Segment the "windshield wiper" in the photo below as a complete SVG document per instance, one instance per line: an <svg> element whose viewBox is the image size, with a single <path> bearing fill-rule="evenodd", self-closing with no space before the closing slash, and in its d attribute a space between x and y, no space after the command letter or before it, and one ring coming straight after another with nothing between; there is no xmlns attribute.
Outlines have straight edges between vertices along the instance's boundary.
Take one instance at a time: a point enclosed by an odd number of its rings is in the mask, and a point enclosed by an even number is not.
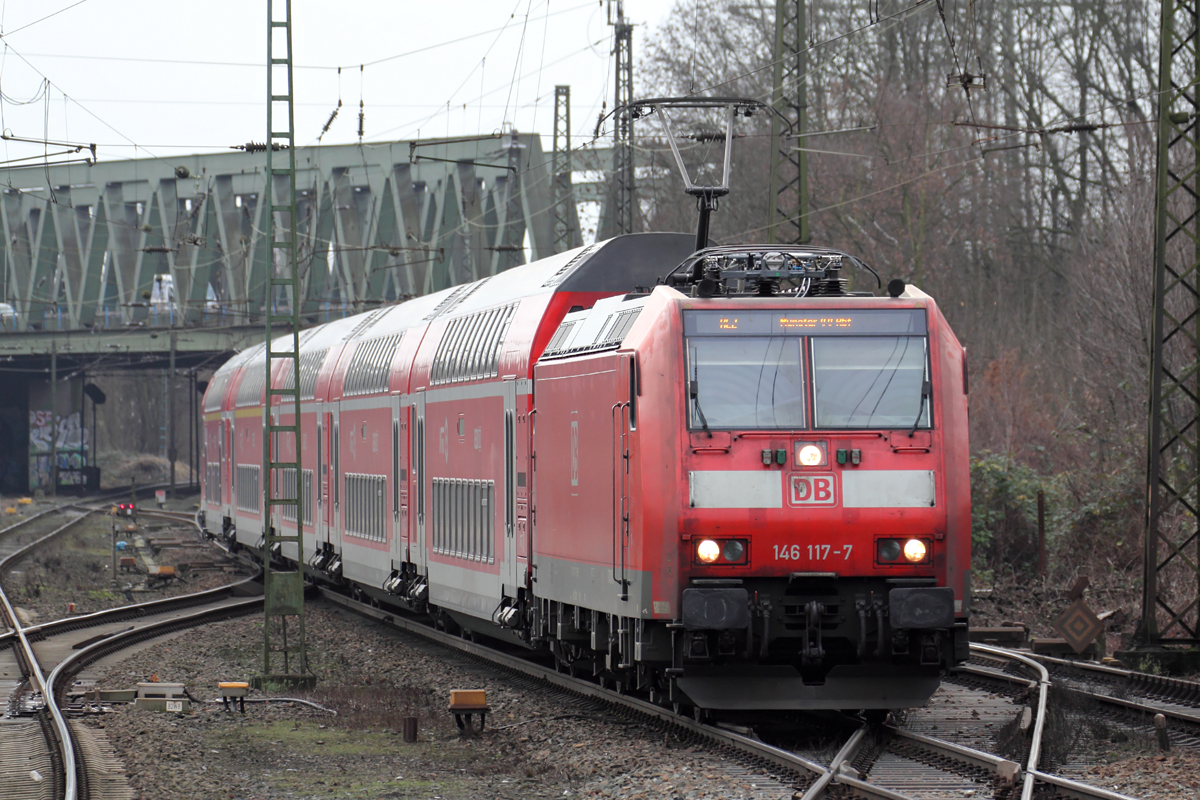
<svg viewBox="0 0 1200 800"><path fill-rule="evenodd" d="M916 430L919 425L925 410L925 403L927 399L931 398L931 382L925 379L922 384L918 413L909 433L909 438L913 438Z"/></svg>
<svg viewBox="0 0 1200 800"><path fill-rule="evenodd" d="M705 433L707 434L708 438L712 438L712 434L699 402L698 393L698 370L695 370L693 379L689 382L689 390L690 398L694 403Z"/></svg>

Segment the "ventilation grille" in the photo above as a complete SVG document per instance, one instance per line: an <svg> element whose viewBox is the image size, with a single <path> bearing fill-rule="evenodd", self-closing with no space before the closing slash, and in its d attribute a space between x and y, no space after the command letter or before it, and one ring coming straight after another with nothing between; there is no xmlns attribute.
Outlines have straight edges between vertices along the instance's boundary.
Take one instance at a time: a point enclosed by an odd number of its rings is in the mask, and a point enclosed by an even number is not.
<svg viewBox="0 0 1200 800"><path fill-rule="evenodd" d="M585 246L575 257L573 257L541 285L544 288L551 288L556 286L563 282L567 276L581 261L591 255L596 249L596 244Z"/></svg>
<svg viewBox="0 0 1200 800"><path fill-rule="evenodd" d="M283 365L272 383L273 390L290 390L294 388L294 383L292 379L292 361L289 357L287 360L283 361ZM287 398L282 398L286 402Z"/></svg>
<svg viewBox="0 0 1200 800"><path fill-rule="evenodd" d="M328 348L319 351L302 353L300 357L300 400L313 400L315 396L315 386L318 374L328 353Z"/></svg>
<svg viewBox="0 0 1200 800"><path fill-rule="evenodd" d="M228 368L217 372L211 380L205 394L204 403L204 412L221 411L222 399L230 377L235 370Z"/></svg>
<svg viewBox="0 0 1200 800"><path fill-rule="evenodd" d="M261 361L256 360L246 365L243 369L244 375L237 392L236 405L240 407L258 405L262 403L265 381L266 367L265 360Z"/></svg>
<svg viewBox="0 0 1200 800"><path fill-rule="evenodd" d="M304 495L301 502L304 509L304 525L311 525L313 521L313 470L302 470L304 485ZM295 470L291 468L280 470L282 487L279 496L283 498L291 498L296 497ZM282 518L294 522L296 518L296 507L289 504L280 506Z"/></svg>
<svg viewBox="0 0 1200 800"><path fill-rule="evenodd" d="M347 473L345 477L345 529L347 535L369 540L382 542L386 541L385 519L386 503L386 477L381 475L370 475Z"/></svg>
<svg viewBox="0 0 1200 800"><path fill-rule="evenodd" d="M221 410L222 399L231 378L239 372L241 368L256 358L264 358L264 345L260 344L233 357L222 366L213 377L212 384L217 387L206 396L205 411Z"/></svg>
<svg viewBox="0 0 1200 800"><path fill-rule="evenodd" d="M265 382L265 345L259 345L245 353L239 364L240 370L243 376L235 398L235 405L238 407L261 404Z"/></svg>
<svg viewBox="0 0 1200 800"><path fill-rule="evenodd" d="M368 313L351 331L346 337L347 340L354 339L362 334L370 328L390 309L386 308L381 308Z"/></svg>
<svg viewBox="0 0 1200 800"><path fill-rule="evenodd" d="M220 505L222 501L221 490L221 464L218 462L207 462L205 466L205 499L207 503L214 505Z"/></svg>
<svg viewBox="0 0 1200 800"><path fill-rule="evenodd" d="M484 279L468 284L462 284L454 288L423 320L430 321L458 306L468 297L480 288L488 279Z"/></svg>
<svg viewBox="0 0 1200 800"><path fill-rule="evenodd" d="M435 385L493 377L497 376L502 345L517 305L514 303L503 307L490 309L456 319L450 322L439 344L432 370L431 383Z"/></svg>
<svg viewBox="0 0 1200 800"><path fill-rule="evenodd" d="M486 563L494 563L495 557L495 485L493 481L433 478L432 497L433 548L435 553Z"/></svg>
<svg viewBox="0 0 1200 800"><path fill-rule="evenodd" d="M584 340L574 339L569 335L579 320L574 320L562 323L542 355L543 359L586 353L618 348L633 325L643 308L637 307L610 314L600 327L597 338Z"/></svg>
<svg viewBox="0 0 1200 800"><path fill-rule="evenodd" d="M261 488L259 480L260 467L256 465L237 465L236 472L236 504L238 509L256 512L260 510L261 496Z"/></svg>
<svg viewBox="0 0 1200 800"><path fill-rule="evenodd" d="M612 315L604 327L600 336L597 341L598 346L611 346L620 344L642 311L641 307L622 311Z"/></svg>
<svg viewBox="0 0 1200 800"><path fill-rule="evenodd" d="M387 390L390 376L390 364L403 334L398 334L358 343L344 380L343 395L350 396L383 392Z"/></svg>
<svg viewBox="0 0 1200 800"><path fill-rule="evenodd" d="M557 330L548 345L545 352L549 353L561 350L562 344L568 337L571 331L576 326L577 321L564 321Z"/></svg>

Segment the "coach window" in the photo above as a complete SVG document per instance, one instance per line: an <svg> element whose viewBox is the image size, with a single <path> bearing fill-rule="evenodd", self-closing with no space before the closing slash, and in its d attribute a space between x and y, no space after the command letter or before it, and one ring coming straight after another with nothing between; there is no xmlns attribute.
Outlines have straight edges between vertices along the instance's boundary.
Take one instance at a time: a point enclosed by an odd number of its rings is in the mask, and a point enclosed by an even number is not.
<svg viewBox="0 0 1200 800"><path fill-rule="evenodd" d="M811 339L816 426L822 428L927 428L930 424L927 342L926 337L815 337Z"/></svg>
<svg viewBox="0 0 1200 800"><path fill-rule="evenodd" d="M803 397L800 338L792 336L766 337L691 337L688 341L687 383L689 403L689 424L691 428L793 429L806 427Z"/></svg>

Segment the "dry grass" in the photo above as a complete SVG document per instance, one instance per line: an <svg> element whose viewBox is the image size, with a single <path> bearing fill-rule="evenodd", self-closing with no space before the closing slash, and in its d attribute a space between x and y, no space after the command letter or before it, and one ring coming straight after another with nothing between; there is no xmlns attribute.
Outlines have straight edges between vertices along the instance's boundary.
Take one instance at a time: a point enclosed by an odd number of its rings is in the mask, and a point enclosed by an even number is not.
<svg viewBox="0 0 1200 800"><path fill-rule="evenodd" d="M336 727L352 730L402 730L404 717L418 717L421 728L448 727L453 723L431 688L410 685L398 686L379 685L350 687L344 686L317 689L307 695L307 699L337 711L338 715L330 724Z"/></svg>
<svg viewBox="0 0 1200 800"><path fill-rule="evenodd" d="M101 482L103 488L119 488L129 486L132 479L136 480L138 485L142 485L167 482L170 477L170 461L164 457L150 454L112 451L100 454L99 465L101 469ZM192 481L192 474L188 463L176 460L176 482L187 483Z"/></svg>

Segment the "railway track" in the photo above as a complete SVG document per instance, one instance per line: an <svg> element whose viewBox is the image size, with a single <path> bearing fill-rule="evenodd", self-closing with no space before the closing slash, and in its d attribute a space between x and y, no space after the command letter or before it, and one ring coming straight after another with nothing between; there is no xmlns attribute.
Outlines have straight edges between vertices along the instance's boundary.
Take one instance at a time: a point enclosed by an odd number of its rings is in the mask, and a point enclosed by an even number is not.
<svg viewBox="0 0 1200 800"><path fill-rule="evenodd" d="M5 764L0 768L7 776L6 787L14 797L75 799L78 795L76 757L72 734L64 714L55 702L31 643L6 593L0 588L0 620L7 631L0 639L4 655L0 663L0 678L7 693L8 709L4 722L13 728L12 734L5 730L5 740L16 739L19 746L4 748ZM12 565L33 549L72 527L88 515L80 515L44 534L40 529L43 525L34 524L63 509L53 507L2 530L4 558L0 560L0 576L6 575ZM23 714L30 714L37 723L12 724L9 720ZM24 769L23 757L43 768ZM33 537L23 534L32 529L37 531Z"/></svg>
<svg viewBox="0 0 1200 800"><path fill-rule="evenodd" d="M183 524L195 524L196 518L196 513L187 511L178 511L162 509L153 509L139 508L137 512L139 516L147 516L155 518L165 519Z"/></svg>
<svg viewBox="0 0 1200 800"><path fill-rule="evenodd" d="M75 676L90 663L141 641L261 609L261 596L244 597L252 578L219 589L121 607L29 627L22 625L10 600L0 585L0 620L5 628L0 634L0 685L7 701L0 727L0 775L6 799L88 800L108 795L103 786L108 776L88 770L88 759L99 755L99 747L93 739L77 735L66 715L71 709L66 696ZM40 530L58 507L37 514L0 531L0 576L4 576L19 559L107 505L86 510L46 533ZM32 536L24 533L32 527L39 528Z"/></svg>
<svg viewBox="0 0 1200 800"><path fill-rule="evenodd" d="M1057 773L1071 777L1080 776L1097 763L1114 742L1124 742L1136 736L1147 746L1153 746L1160 734L1154 719L1161 714L1165 734L1172 748L1200 750L1200 683L1092 663L1041 656L1029 656L1046 668L1053 681L1051 702L1056 739L1066 739L1066 748L1049 754L1050 765ZM1021 678L1004 668L994 654L978 653L958 673L970 680L990 683L1001 691L1023 692Z"/></svg>
<svg viewBox="0 0 1200 800"><path fill-rule="evenodd" d="M1172 725L1176 725L1179 733L1178 744L1190 748L1200 748L1200 683L1103 665L1041 656L1037 659L1048 668L1057 683L1086 696L1102 704L1140 716L1162 713Z"/></svg>
<svg viewBox="0 0 1200 800"><path fill-rule="evenodd" d="M433 628L416 619L360 602L323 587L320 592L327 600L486 663L521 681L552 687L573 698L597 701L622 714L673 730L679 737L701 742L792 788L797 799L808 800L848 797L918 800L937 798L986 797L1020 799L1063 797L1129 800L1126 796L1040 769L1051 678L1045 667L1025 655L980 645L976 654L1002 664L1022 688L1005 694L979 684L979 679L965 677L928 708L878 725L848 716L823 717L823 725L845 731L841 746L832 757L810 754L788 742L792 734L774 725L706 723L655 704L559 672L550 667ZM1016 759L990 753L997 732L1009 726L1026 731Z"/></svg>
<svg viewBox="0 0 1200 800"><path fill-rule="evenodd" d="M804 799L853 797L917 800L954 797L1039 798L1063 797L1120 800L1125 797L1051 771L1073 766L1054 763L1044 768L1043 739L1053 686L1106 694L1115 710L1139 704L1138 714L1170 710L1181 720L1197 713L1195 685L1112 668L1083 669L1076 665L985 646L973 646L972 662L949 678L931 704L878 725L847 716L801 721L799 727L820 725L837 731L839 748L807 748L790 728L755 722L746 725L708 724L655 705L432 628L420 622L322 589L325 598L498 668L534 688L555 687L576 704L599 705L613 713L671 730L675 736L728 754L749 772L762 776ZM40 665L23 678L22 689L6 683L11 709L34 713L12 720L0 740L0 773L13 773L5 763L18 758L30 785L28 793L13 797L88 798L86 754L70 733L66 695L73 677L93 661L150 637L259 610L261 598L234 598L235 589L228 587L210 592L156 601L10 631L0 636L0 664L4 672L26 659ZM148 515L190 522L191 513L151 511ZM42 673L42 663L51 669L40 685L32 672ZM1003 755L994 753L1005 736L1009 741ZM71 649L83 638L92 641L79 651ZM74 795L67 771L75 766Z"/></svg>

